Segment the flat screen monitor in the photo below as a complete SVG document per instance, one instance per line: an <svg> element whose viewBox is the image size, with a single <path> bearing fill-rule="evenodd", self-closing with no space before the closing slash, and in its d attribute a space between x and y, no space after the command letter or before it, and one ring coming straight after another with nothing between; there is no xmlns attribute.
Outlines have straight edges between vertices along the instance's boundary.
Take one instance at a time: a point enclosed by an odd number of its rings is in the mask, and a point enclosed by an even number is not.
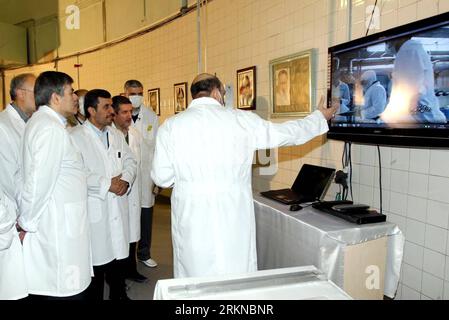
<svg viewBox="0 0 449 320"><path fill-rule="evenodd" d="M330 122L329 138L339 140L382 145L429 147L449 147L449 12L440 15L375 34L329 48L328 53L328 105L337 104L339 109L336 115Z"/></svg>

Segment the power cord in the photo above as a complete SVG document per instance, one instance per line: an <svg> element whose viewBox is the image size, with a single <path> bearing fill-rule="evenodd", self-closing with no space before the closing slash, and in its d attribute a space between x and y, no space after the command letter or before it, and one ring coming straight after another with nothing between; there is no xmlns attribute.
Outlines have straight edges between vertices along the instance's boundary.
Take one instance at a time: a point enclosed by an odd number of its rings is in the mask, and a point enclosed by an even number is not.
<svg viewBox="0 0 449 320"><path fill-rule="evenodd" d="M381 166L382 168L381 161L381 154L380 147L381 146L377 145L378 154L379 164L379 186L380 192L379 190L380 198L380 213L383 214L382 196L382 175Z"/></svg>
<svg viewBox="0 0 449 320"><path fill-rule="evenodd" d="M351 198L353 201L352 184L352 161L351 150L352 142L345 142L342 157L342 166L343 170L337 171L335 177L335 183L339 184L340 189L336 196L335 200L347 200L349 193L349 189L351 193ZM349 175L350 182L348 187L348 174Z"/></svg>
<svg viewBox="0 0 449 320"><path fill-rule="evenodd" d="M368 25L365 36L368 36L369 30L371 26L372 21L376 7L377 7L378 0L376 0L374 5L373 10L371 14L369 25Z"/></svg>

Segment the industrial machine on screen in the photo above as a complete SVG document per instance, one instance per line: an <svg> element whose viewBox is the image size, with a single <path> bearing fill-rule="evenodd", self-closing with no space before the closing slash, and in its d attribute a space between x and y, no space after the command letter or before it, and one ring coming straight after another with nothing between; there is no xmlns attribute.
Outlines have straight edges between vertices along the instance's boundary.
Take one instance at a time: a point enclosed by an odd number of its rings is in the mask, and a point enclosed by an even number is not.
<svg viewBox="0 0 449 320"><path fill-rule="evenodd" d="M328 65L328 104L339 104L339 110L330 124L329 138L346 141L383 145L439 147L449 147L449 12L441 15L409 24L329 48Z"/></svg>

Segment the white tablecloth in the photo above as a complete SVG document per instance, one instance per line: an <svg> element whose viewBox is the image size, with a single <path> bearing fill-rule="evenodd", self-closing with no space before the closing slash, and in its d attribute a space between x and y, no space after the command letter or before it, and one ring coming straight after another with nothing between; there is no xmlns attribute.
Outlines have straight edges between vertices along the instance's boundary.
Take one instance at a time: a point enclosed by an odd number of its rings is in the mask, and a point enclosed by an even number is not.
<svg viewBox="0 0 449 320"><path fill-rule="evenodd" d="M348 300L352 298L333 283L327 279L326 275L312 266L299 267L267 270L238 275L226 275L211 277L202 277L159 280L156 285L154 295L154 300L178 299L213 300L333 300Z"/></svg>
<svg viewBox="0 0 449 320"><path fill-rule="evenodd" d="M258 265L259 270L300 266L313 265L326 274L330 280L343 289L344 279L344 251L346 246L357 244L387 236L387 256L385 274L384 294L389 297L394 297L398 285L404 245L404 237L397 225L388 222L359 225L351 223L339 218L320 212L312 207L308 207L296 212L289 211L289 206L271 200L258 195L254 195L256 226Z"/></svg>

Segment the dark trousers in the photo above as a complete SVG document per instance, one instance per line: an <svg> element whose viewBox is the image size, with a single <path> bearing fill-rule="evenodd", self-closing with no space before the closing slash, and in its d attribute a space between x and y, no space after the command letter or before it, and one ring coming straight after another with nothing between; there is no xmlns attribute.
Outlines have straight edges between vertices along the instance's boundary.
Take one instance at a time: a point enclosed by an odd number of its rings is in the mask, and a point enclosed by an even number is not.
<svg viewBox="0 0 449 320"><path fill-rule="evenodd" d="M89 287L89 300L102 301L104 296L104 285L105 279L109 287L110 291L109 298L113 300L119 299L125 295L126 295L126 290L125 277L123 267L123 260L114 260L106 264L98 266L94 266L94 276L92 279L91 285Z"/></svg>
<svg viewBox="0 0 449 320"><path fill-rule="evenodd" d="M119 261L123 261L123 269L125 273L125 276L131 276L136 274L137 272L136 254L137 242L134 242L129 244L129 256L125 259Z"/></svg>
<svg viewBox="0 0 449 320"><path fill-rule="evenodd" d="M141 238L138 244L137 256L139 260L145 261L151 258L151 252L150 254L151 244L152 231L153 211L153 207L149 208L141 208Z"/></svg>

